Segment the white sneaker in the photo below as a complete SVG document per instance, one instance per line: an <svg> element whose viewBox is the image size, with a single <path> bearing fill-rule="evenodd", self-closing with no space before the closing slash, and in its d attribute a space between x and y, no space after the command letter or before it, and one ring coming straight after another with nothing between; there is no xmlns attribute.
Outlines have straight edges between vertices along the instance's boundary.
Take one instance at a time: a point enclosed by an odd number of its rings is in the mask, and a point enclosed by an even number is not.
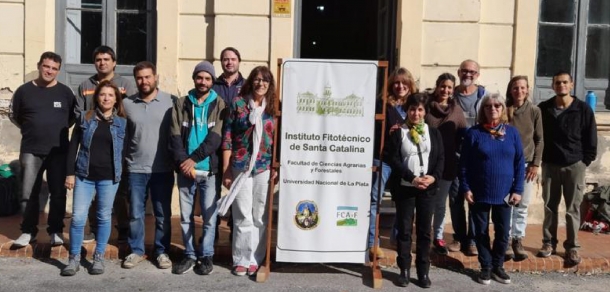
<svg viewBox="0 0 610 292"><path fill-rule="evenodd" d="M27 246L30 242L34 241L36 239L33 239L30 233L22 233L18 239L13 242L13 246L18 247L23 247Z"/></svg>
<svg viewBox="0 0 610 292"><path fill-rule="evenodd" d="M64 243L64 241L62 237L62 234L58 233L51 233L50 236L50 242L52 246L56 246L63 245Z"/></svg>

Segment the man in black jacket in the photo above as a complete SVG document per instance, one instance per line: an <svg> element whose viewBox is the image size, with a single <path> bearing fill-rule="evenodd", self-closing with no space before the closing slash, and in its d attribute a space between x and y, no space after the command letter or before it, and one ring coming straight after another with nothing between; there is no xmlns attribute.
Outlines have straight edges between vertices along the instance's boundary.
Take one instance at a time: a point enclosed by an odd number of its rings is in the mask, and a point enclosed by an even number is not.
<svg viewBox="0 0 610 292"><path fill-rule="evenodd" d="M547 257L556 252L558 216L558 207L563 192L566 208L567 238L563 243L565 251L565 262L569 265L577 265L581 260L578 251L580 247L577 238L580 222L580 208L585 188L585 174L586 168L596 158L597 148L597 142L596 123L594 113L588 105L570 94L573 87L572 76L566 72L559 72L553 76L553 89L557 95L548 100L540 103L539 107L541 111L545 142L542 159L542 196L545 203L543 229L543 245L538 253L538 257Z"/></svg>

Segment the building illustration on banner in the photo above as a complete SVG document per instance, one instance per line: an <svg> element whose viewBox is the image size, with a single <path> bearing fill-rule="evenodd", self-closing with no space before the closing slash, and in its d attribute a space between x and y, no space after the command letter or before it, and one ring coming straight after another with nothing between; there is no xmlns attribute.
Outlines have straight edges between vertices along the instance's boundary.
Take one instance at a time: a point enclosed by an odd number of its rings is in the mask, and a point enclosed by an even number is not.
<svg viewBox="0 0 610 292"><path fill-rule="evenodd" d="M297 113L310 114L316 114L322 116L335 116L358 117L362 117L364 113L363 104L363 98L354 94L349 95L343 98L333 98L331 87L327 84L324 89L323 96L321 97L309 91L297 94Z"/></svg>
<svg viewBox="0 0 610 292"><path fill-rule="evenodd" d="M315 202L308 200L304 200L306 201L301 201L297 203L296 209L296 213L294 217L294 221L297 227L304 230L312 230L318 226L319 219L318 212L318 208Z"/></svg>

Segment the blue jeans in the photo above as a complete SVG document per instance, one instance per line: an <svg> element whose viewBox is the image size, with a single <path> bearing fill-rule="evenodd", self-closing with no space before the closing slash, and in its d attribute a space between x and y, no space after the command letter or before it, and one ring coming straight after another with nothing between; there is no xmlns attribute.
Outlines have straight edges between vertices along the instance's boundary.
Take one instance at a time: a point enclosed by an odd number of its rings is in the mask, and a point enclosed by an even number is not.
<svg viewBox="0 0 610 292"><path fill-rule="evenodd" d="M471 206L472 220L474 224L474 231L477 248L479 254L478 259L482 269L490 268L503 267L506 251L508 246L510 225L510 220L512 208L508 204L492 205L484 203L476 203ZM494 239L492 247L490 240L489 223L490 213L494 228Z"/></svg>
<svg viewBox="0 0 610 292"><path fill-rule="evenodd" d="M385 190L386 183L389 178L391 173L391 169L389 165L385 163L381 162L377 159L373 159L373 165L380 166L381 163L381 183L379 186L378 177L378 172L373 172L371 193L370 216L368 240L368 248L372 248L374 244L375 234L375 229L377 210L379 202ZM378 185L381 190L380 195L378 192ZM379 240L378 243L379 246Z"/></svg>
<svg viewBox="0 0 610 292"><path fill-rule="evenodd" d="M162 254L169 250L171 238L171 205L172 191L174 184L174 176L173 172L166 172L164 173L129 173L130 197L130 229L128 241L131 248L132 252L141 256L145 253L144 241L145 233L145 209L149 191L150 193L155 221L154 255Z"/></svg>
<svg viewBox="0 0 610 292"><path fill-rule="evenodd" d="M471 216L470 211L467 212L464 206L465 200L463 194L459 194L458 190L459 188L459 180L456 178L451 185L449 192L449 199L450 213L452 221L452 225L454 232L454 240L459 241L464 248L470 245L474 244L474 232L473 234L474 227Z"/></svg>
<svg viewBox="0 0 610 292"><path fill-rule="evenodd" d="M511 238L520 239L524 238L527 225L528 207L534 190L537 186L537 180L532 181L528 182L527 179L524 184L524 190L522 195L521 200L518 205L513 207L511 219L511 230L510 232ZM526 162L526 169L528 164Z"/></svg>
<svg viewBox="0 0 610 292"><path fill-rule="evenodd" d="M452 183L452 180L447 180L439 179L437 186L434 205L434 214L433 225L434 239L443 239L445 215L446 213L446 207L449 190Z"/></svg>
<svg viewBox="0 0 610 292"><path fill-rule="evenodd" d="M179 189L181 217L181 223L182 235L185 248L185 256L194 259L203 256L214 256L214 245L217 215L217 204L216 179L215 175L209 176L206 181L196 182L189 178L184 177L182 174L178 174L177 180ZM196 252L194 247L195 243L194 202L197 194L198 189L199 202L204 223L203 226L203 241Z"/></svg>
<svg viewBox="0 0 610 292"><path fill-rule="evenodd" d="M119 183L115 183L111 180L92 181L76 175L73 197L73 215L70 230L70 254L77 255L81 253L81 249L84 233L84 229L88 215L89 208L92 202L95 193L97 205L96 207L97 213L96 217L97 221L96 245L95 254L104 255L106 247L111 231L111 217L113 204Z"/></svg>

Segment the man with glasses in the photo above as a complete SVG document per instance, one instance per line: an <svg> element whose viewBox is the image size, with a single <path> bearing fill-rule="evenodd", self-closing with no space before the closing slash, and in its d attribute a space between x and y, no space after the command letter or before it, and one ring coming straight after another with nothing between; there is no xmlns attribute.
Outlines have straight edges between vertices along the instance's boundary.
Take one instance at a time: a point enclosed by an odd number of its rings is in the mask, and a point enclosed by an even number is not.
<svg viewBox="0 0 610 292"><path fill-rule="evenodd" d="M562 243L565 250L565 263L569 265L578 265L581 260L578 251L580 247L577 236L580 225L580 205L582 201L585 187L585 176L586 168L596 158L597 150L597 129L594 113L586 103L571 95L574 84L571 75L567 72L559 72L553 76L552 88L557 95L539 104L542 119L544 144L542 159L542 173L541 180L544 205L543 238L543 246L538 252L538 257L547 257L556 253L558 218L558 207L561 200L562 194L566 205L566 240Z"/></svg>
<svg viewBox="0 0 610 292"><path fill-rule="evenodd" d="M460 80L460 84L454 88L454 96L464 113L469 128L476 124L478 110L480 106L480 102L486 91L484 87L476 84L479 74L479 65L475 60L467 59L460 64L457 74ZM463 194L458 193L459 182L456 178L452 184L449 191L450 204L450 211L454 233L454 241L447 246L448 251L458 251L463 250L466 255L472 256L479 255L474 241L473 227L472 220L470 220L470 211L467 218L464 203L464 199Z"/></svg>

